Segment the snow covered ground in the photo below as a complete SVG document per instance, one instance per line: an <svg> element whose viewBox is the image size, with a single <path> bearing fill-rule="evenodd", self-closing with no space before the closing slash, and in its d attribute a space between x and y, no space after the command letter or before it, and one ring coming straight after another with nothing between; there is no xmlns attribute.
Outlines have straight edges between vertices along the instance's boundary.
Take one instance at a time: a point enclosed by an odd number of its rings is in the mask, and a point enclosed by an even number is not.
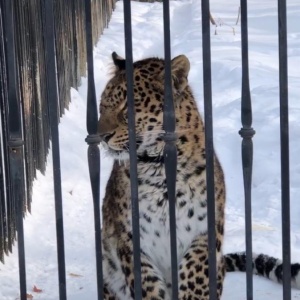
<svg viewBox="0 0 300 300"><path fill-rule="evenodd" d="M253 251L281 257L281 210L280 179L279 115L277 9L276 0L249 0L249 48L251 89L253 108L253 126L256 131L254 138L253 195ZM220 26L211 28L214 125L215 147L225 171L228 195L226 213L225 252L244 250L244 222L243 187L241 161L241 139L238 132L241 126L240 116L241 70L240 27L235 25L239 4L239 0L211 0L212 15ZM78 91L72 90L72 102L60 125L61 164L65 235L67 284L68 300L96 300L96 292L93 217L93 210L86 156L87 146L84 140L87 134L85 125L86 79L82 79L82 85ZM32 214L27 216L25 222L25 232L28 293L36 299L49 300L58 300L58 290L54 205L52 175L52 159L50 154L46 176L39 174L34 184ZM299 0L288 0L288 32L290 119L291 213L291 231L292 261L300 261L300 206L299 202L300 188L300 98L300 27L299 23L300 9ZM171 1L172 55L184 54L188 56L192 66L189 78L200 107L203 112L202 80L201 0L191 0L189 1ZM163 56L163 46L162 3L149 4L132 2L133 47L135 60L151 56ZM104 33L95 49L95 77L98 98L109 77L111 69L111 52L116 51L124 56L123 12L123 2L118 2L108 29ZM6 265L0 265L0 300L11 300L19 297L17 247L12 255L6 258ZM245 274L237 273L226 275L223 300L245 300ZM282 287L263 278L254 277L254 300L282 300ZM102 155L101 196L111 167L111 161ZM300 292L292 290L292 299L300 299ZM43 290L41 294L32 291L33 286Z"/></svg>

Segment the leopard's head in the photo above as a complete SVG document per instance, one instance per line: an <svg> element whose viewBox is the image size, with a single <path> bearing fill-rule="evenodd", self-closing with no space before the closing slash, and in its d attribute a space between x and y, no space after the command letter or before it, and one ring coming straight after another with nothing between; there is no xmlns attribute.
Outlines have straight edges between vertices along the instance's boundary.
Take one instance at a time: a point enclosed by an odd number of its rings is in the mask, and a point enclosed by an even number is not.
<svg viewBox="0 0 300 300"><path fill-rule="evenodd" d="M135 118L136 146L138 157L150 157L154 158L162 155L162 151L164 147L164 142L162 138L164 132L163 127L164 78L164 60L156 58L150 58L138 61L133 64L134 94ZM98 131L102 140L102 144L111 156L117 159L129 159L129 153L128 115L127 98L126 73L126 64L124 59L120 57L114 52L112 56L114 62L115 68L114 76L108 82L101 96L100 109L100 115ZM186 56L181 55L174 58L171 63L171 69L172 73L174 102L178 105L184 91L188 86L187 78L190 67L190 63ZM177 121L181 117L176 115Z"/></svg>

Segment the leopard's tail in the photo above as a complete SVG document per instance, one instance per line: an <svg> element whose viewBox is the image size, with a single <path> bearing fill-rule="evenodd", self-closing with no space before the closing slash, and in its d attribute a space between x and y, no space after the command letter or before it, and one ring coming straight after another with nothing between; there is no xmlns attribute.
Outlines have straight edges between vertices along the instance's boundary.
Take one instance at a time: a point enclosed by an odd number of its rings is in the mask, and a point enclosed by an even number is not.
<svg viewBox="0 0 300 300"><path fill-rule="evenodd" d="M276 258L263 254L258 254L260 255L253 254L253 264L252 262L253 270L253 274L260 275L278 283L282 283L283 273L283 266L282 261ZM226 264L226 271L229 272L239 271L244 272L246 271L246 255L244 251L240 253L232 253L224 255L225 260ZM291 285L293 288L300 289L300 263L291 263Z"/></svg>

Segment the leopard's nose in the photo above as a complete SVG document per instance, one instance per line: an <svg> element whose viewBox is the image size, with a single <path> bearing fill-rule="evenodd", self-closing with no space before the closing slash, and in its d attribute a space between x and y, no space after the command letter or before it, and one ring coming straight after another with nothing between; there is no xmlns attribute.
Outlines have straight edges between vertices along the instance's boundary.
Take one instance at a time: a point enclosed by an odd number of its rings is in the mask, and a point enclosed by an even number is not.
<svg viewBox="0 0 300 300"><path fill-rule="evenodd" d="M112 137L115 135L115 132L111 133L104 133L100 134L101 141L103 141L107 143L108 143L108 142L111 138Z"/></svg>

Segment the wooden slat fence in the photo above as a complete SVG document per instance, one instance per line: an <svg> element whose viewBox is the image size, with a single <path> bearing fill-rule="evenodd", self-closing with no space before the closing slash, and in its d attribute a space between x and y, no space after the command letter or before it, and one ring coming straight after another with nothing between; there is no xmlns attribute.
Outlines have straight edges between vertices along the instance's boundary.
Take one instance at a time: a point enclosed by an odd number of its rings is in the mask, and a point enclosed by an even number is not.
<svg viewBox="0 0 300 300"><path fill-rule="evenodd" d="M24 213L31 208L32 184L38 170L45 172L49 143L51 139L49 125L47 79L46 81L45 34L45 0L0 0L0 141L0 260L4 263L4 255L12 251L12 246L16 237L16 197L12 197L12 187L8 144L11 134L8 120L12 111L9 96L11 90L15 89L19 108L21 113L21 141L24 145L20 154L24 163L24 170L22 178L24 182L21 192ZM59 114L62 115L70 103L70 87L77 88L80 83L80 78L86 74L85 20L84 0L57 0L54 5L56 61L59 101ZM94 44L108 23L116 0L92 0ZM13 47L7 41L6 37L9 32L14 32ZM15 64L15 81L10 78L8 69Z"/></svg>

